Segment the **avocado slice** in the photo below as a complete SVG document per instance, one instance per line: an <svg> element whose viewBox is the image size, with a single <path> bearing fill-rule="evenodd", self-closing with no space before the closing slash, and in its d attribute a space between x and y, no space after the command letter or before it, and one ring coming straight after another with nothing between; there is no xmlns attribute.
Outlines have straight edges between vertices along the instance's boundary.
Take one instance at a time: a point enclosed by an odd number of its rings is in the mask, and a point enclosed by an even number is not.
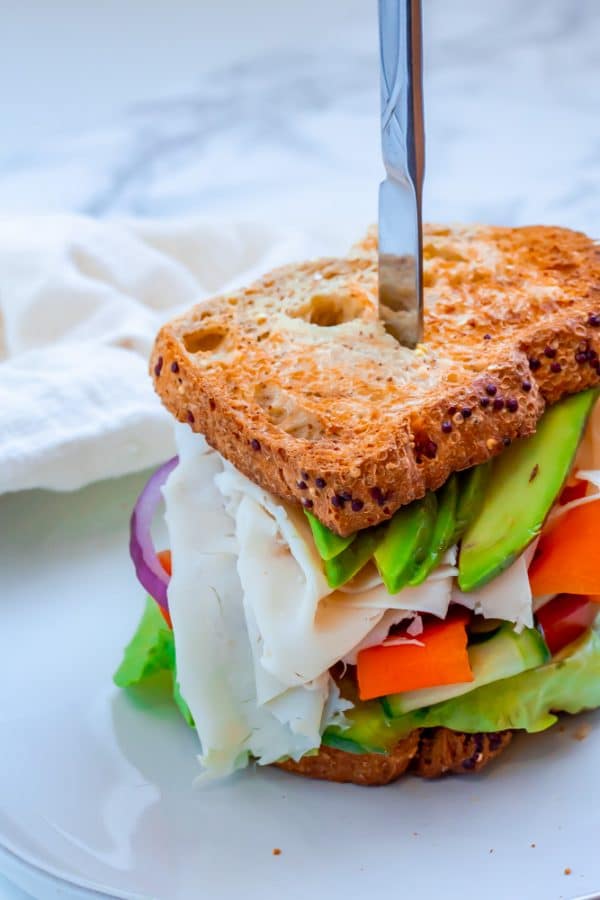
<svg viewBox="0 0 600 900"><path fill-rule="evenodd" d="M461 591L471 591L484 585L512 564L516 558L540 533L545 520L568 475L589 414L597 396L596 390L589 390L566 398L548 409L540 420L536 433L531 437L516 442L494 461L480 511L468 527L463 537L460 551L458 583Z"/></svg>
<svg viewBox="0 0 600 900"><path fill-rule="evenodd" d="M375 561L389 594L398 593L410 580L425 559L431 544L435 524L437 508L437 499L435 493L427 493L424 498L399 509L390 521L384 536L375 552Z"/></svg>
<svg viewBox="0 0 600 900"><path fill-rule="evenodd" d="M406 736L405 719L400 720L402 724L399 728L393 720L388 718L382 706L378 700L363 702L358 702L352 709L344 714L349 727L331 726L326 729L322 737L322 744L338 749L353 753L385 753L391 750L400 739Z"/></svg>
<svg viewBox="0 0 600 900"><path fill-rule="evenodd" d="M328 560L336 556L345 550L355 539L356 533L346 537L341 537L321 523L314 515L305 509L304 511L310 525L315 545L320 555L323 560Z"/></svg>
<svg viewBox="0 0 600 900"><path fill-rule="evenodd" d="M456 528L456 512L458 496L458 478L454 473L437 493L437 512L430 545L425 558L411 578L409 584L416 585L422 583L433 569L437 566L445 552L454 542L454 536Z"/></svg>
<svg viewBox="0 0 600 900"><path fill-rule="evenodd" d="M330 587L337 588L344 584L362 569L374 554L385 533L386 525L364 530L355 535L355 540L340 553L332 558L324 561L324 567L327 580Z"/></svg>
<svg viewBox="0 0 600 900"><path fill-rule="evenodd" d="M455 528L452 544L458 542L469 524L478 514L482 504L486 486L490 477L491 463L486 463L471 468L461 473L459 477L458 497L457 502Z"/></svg>

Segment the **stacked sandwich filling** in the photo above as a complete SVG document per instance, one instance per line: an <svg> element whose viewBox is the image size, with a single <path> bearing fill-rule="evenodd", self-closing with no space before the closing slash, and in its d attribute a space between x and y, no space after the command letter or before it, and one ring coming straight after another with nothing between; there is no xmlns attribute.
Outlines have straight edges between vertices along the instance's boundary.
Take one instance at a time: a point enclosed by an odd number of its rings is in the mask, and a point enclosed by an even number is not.
<svg viewBox="0 0 600 900"><path fill-rule="evenodd" d="M585 551L587 534L600 520L600 416L596 405L565 486L562 477L540 514L544 527L519 541L478 582L460 564L476 551L486 530L486 509L493 508L500 478L474 481L472 472L461 478L462 490L475 483L481 495L459 530L455 497L451 524L442 521L450 489L444 485L436 498L399 511L392 519L349 540L327 532L298 505L284 502L245 477L186 425L177 426L178 461L163 490L171 551L167 622L152 602L116 676L118 685L132 684L163 668L175 671L175 698L199 734L204 777L224 777L254 759L263 764L302 757L326 745L357 753L386 753L415 729L442 726L471 734L515 728L538 731L555 722L554 710L576 711L600 704L600 636L593 630L600 584L593 570L587 577L573 555L567 572L560 562L575 528ZM428 508L436 510L421 545L410 530L427 520ZM536 461L525 484L549 477Z"/></svg>

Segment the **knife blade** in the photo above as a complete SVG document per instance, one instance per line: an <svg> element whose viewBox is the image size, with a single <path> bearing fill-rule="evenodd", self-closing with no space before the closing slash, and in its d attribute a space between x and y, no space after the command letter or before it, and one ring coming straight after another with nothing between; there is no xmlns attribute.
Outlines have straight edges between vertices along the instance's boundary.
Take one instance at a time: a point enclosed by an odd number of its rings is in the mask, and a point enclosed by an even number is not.
<svg viewBox="0 0 600 900"><path fill-rule="evenodd" d="M420 0L379 0L380 74L381 102L381 144L386 176L379 189L379 235L378 239L379 311L387 331L405 346L414 347L423 337L422 230L421 204L425 154L424 139L422 76L422 21Z"/></svg>

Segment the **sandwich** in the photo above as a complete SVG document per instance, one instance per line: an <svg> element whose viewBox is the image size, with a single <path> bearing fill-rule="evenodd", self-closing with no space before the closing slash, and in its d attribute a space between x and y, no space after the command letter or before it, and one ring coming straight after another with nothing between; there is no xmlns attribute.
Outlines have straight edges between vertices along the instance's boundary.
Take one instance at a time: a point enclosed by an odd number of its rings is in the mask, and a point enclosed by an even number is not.
<svg viewBox="0 0 600 900"><path fill-rule="evenodd" d="M156 390L176 421L177 456L152 476L133 512L130 547L136 571L150 598L114 680L123 688L166 674L175 702L200 739L201 779L221 778L253 762L316 778L367 785L389 783L409 771L426 777L478 771L503 750L516 732L537 733L555 725L558 714L600 707L600 570L596 558L600 513L600 247L583 234L559 228L427 227L424 234L425 340L411 351L388 335L377 307L377 237L372 231L343 259L325 259L279 268L247 288L199 304L159 330L149 367ZM150 526L163 498L169 544L159 552L153 545Z"/></svg>

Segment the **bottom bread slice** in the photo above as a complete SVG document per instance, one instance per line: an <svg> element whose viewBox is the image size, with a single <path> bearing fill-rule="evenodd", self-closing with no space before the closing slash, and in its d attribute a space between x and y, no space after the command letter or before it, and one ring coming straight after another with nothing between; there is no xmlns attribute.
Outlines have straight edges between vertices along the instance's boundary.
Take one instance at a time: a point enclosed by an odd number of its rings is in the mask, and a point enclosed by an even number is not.
<svg viewBox="0 0 600 900"><path fill-rule="evenodd" d="M432 778L451 773L459 774L478 771L502 752L512 738L512 731L489 733L465 734L440 727L435 729L415 730L386 754L373 753L355 754L322 745L317 755L303 757L297 762L290 760L277 763L280 768L302 776L339 782L346 782L364 786L384 785L396 780L408 770L423 777Z"/></svg>

